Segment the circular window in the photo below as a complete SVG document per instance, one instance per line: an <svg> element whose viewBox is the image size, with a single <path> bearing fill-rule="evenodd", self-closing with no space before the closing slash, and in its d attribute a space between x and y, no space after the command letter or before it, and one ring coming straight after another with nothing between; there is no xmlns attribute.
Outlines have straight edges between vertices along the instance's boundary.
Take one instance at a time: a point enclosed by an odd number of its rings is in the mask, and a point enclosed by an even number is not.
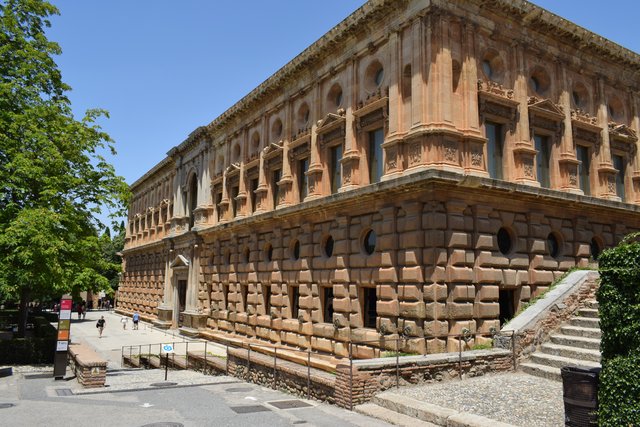
<svg viewBox="0 0 640 427"><path fill-rule="evenodd" d="M491 79L493 74L493 71L491 66L491 62L487 59L485 59L482 63L482 68L483 72L487 78Z"/></svg>
<svg viewBox="0 0 640 427"><path fill-rule="evenodd" d="M594 260L598 260L600 254L602 249L601 248L600 244L596 238L592 238L591 241L590 246L591 258Z"/></svg>
<svg viewBox="0 0 640 427"><path fill-rule="evenodd" d="M267 244L265 248L265 258L266 262L271 262L273 257L273 248L271 244Z"/></svg>
<svg viewBox="0 0 640 427"><path fill-rule="evenodd" d="M283 125L282 126L282 121L280 119L276 119L273 124L272 129L272 135L275 140L279 139L282 135Z"/></svg>
<svg viewBox="0 0 640 427"><path fill-rule="evenodd" d="M366 234L363 241L363 247L365 252L369 255L373 254L375 250L376 246L376 235L374 231L373 230L369 230Z"/></svg>
<svg viewBox="0 0 640 427"><path fill-rule="evenodd" d="M332 236L331 235L326 238L326 239L323 246L324 252L326 257L331 257L333 254L334 244L334 240Z"/></svg>
<svg viewBox="0 0 640 427"><path fill-rule="evenodd" d="M554 258L558 257L560 250L560 245L559 241L557 237L554 233L550 233L547 238L547 251L550 256Z"/></svg>
<svg viewBox="0 0 640 427"><path fill-rule="evenodd" d="M550 86L551 82L550 78L548 74L544 69L540 67L536 67L531 74L529 79L530 85L531 90L537 94L544 96L547 92Z"/></svg>
<svg viewBox="0 0 640 427"><path fill-rule="evenodd" d="M298 111L298 120L301 126L302 125L308 125L310 114L308 105L304 102L300 107Z"/></svg>
<svg viewBox="0 0 640 427"><path fill-rule="evenodd" d="M293 261L294 260L298 260L300 257L300 244L299 240L296 240L292 246L291 252Z"/></svg>
<svg viewBox="0 0 640 427"><path fill-rule="evenodd" d="M243 258L245 263L248 263L250 260L250 252L249 248L245 248L243 254Z"/></svg>
<svg viewBox="0 0 640 427"><path fill-rule="evenodd" d="M384 70L385 69L381 68L375 73L374 80L375 84L379 87L382 84L384 76Z"/></svg>
<svg viewBox="0 0 640 427"><path fill-rule="evenodd" d="M504 228L499 228L497 235L497 239L498 247L500 251L504 256L511 252L512 248L512 237L508 230Z"/></svg>

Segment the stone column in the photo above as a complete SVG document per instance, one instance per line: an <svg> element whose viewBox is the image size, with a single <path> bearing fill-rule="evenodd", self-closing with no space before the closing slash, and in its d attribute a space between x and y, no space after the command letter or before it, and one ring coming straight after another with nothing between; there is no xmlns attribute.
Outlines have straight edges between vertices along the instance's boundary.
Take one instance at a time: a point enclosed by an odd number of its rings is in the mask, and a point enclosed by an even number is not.
<svg viewBox="0 0 640 427"><path fill-rule="evenodd" d="M524 56L524 47L518 43L514 43L513 48L517 70L517 73L514 85L514 98L519 104L519 110L518 119L516 123L515 138L515 143L511 150L513 152L515 168L511 177L505 177L506 180L511 180L517 183L525 184L539 187L540 185L535 176L535 161L536 151L533 146L531 138L529 121L528 106L528 77L526 74L526 66Z"/></svg>
<svg viewBox="0 0 640 427"><path fill-rule="evenodd" d="M608 124L609 120L608 113L608 107L606 98L603 77L597 78L597 93L596 97L598 105L597 112L597 121L602 130L601 133L601 143L597 158L599 186L596 190L597 196L610 200L620 200L616 193L616 177L617 171L612 164Z"/></svg>
<svg viewBox="0 0 640 427"><path fill-rule="evenodd" d="M310 159L310 165L307 173L308 179L308 195L305 201L316 199L320 197L324 194L324 190L325 184L323 178L324 165L322 163L322 158L319 145L319 140L317 132L317 118L321 110L321 86L316 82L313 89L313 100L311 103L309 116L312 123L311 128Z"/></svg>
<svg viewBox="0 0 640 427"><path fill-rule="evenodd" d="M638 153L638 140L636 140L632 149L633 162L632 183L633 195L629 199L637 204L640 203L640 153ZM631 90L628 95L631 108L631 128L636 134L636 136L640 136L640 98Z"/></svg>
<svg viewBox="0 0 640 427"><path fill-rule="evenodd" d="M173 292L173 276L171 267L170 269L170 264L174 255L174 251L171 249L166 252L165 265L164 282L163 297L162 302L158 308L158 316L156 320L154 320L154 325L160 328L167 329L172 326L174 297Z"/></svg>
<svg viewBox="0 0 640 427"><path fill-rule="evenodd" d="M574 148L572 122L571 121L571 94L570 85L567 76L566 67L563 62L557 60L556 66L560 79L561 90L560 95L559 102L565 116L563 120L564 130L560 146L559 160L560 176L560 190L580 194L584 193L579 189L578 178L578 172L579 162L576 157L576 153Z"/></svg>
<svg viewBox="0 0 640 427"><path fill-rule="evenodd" d="M347 74L346 86L349 90L345 94L345 139L343 157L341 164L343 172L343 182L339 192L347 191L356 187L362 184L362 177L365 171L360 159L364 155L365 149L358 140L358 135L355 128L355 118L353 113L357 100L357 95L360 83L358 77L358 64L356 59L352 59L348 61L345 73Z"/></svg>

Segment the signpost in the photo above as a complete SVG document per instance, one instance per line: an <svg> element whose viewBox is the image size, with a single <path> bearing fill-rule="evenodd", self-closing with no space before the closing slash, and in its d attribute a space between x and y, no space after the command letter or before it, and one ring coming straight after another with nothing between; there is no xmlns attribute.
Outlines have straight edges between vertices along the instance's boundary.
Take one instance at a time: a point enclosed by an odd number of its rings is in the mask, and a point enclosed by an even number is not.
<svg viewBox="0 0 640 427"><path fill-rule="evenodd" d="M54 358L54 371L53 375L55 379L60 379L64 377L66 373L68 349L70 334L70 323L72 307L72 299L67 294L61 298L58 316L58 326L56 346L56 350Z"/></svg>
<svg viewBox="0 0 640 427"><path fill-rule="evenodd" d="M165 359L165 381L167 381L168 367L169 352L170 353L174 353L174 348L172 344L163 344L162 347L162 351L166 354Z"/></svg>

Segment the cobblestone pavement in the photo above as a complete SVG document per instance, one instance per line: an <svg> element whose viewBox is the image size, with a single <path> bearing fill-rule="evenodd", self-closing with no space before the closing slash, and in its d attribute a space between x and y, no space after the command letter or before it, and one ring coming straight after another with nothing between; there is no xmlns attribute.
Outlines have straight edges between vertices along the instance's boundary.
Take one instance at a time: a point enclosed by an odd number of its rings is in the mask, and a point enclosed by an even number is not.
<svg viewBox="0 0 640 427"><path fill-rule="evenodd" d="M564 413L562 383L517 372L511 373L490 375L457 381L449 381L441 383L402 388L392 391L396 394L410 397L447 408L484 416L495 420L520 426L537 427L560 426L564 425Z"/></svg>

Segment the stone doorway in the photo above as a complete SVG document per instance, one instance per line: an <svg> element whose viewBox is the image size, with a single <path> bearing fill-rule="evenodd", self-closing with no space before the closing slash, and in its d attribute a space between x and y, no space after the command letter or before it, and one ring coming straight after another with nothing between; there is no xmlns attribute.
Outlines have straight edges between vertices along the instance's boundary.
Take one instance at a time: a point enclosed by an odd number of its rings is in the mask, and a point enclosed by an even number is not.
<svg viewBox="0 0 640 427"><path fill-rule="evenodd" d="M184 322L184 312L186 308L187 281L188 280L177 280L178 296L178 327L182 326Z"/></svg>
<svg viewBox="0 0 640 427"><path fill-rule="evenodd" d="M512 289L499 289L499 310L500 308L499 317L500 325L502 326L507 322L512 319L515 313L515 291Z"/></svg>

